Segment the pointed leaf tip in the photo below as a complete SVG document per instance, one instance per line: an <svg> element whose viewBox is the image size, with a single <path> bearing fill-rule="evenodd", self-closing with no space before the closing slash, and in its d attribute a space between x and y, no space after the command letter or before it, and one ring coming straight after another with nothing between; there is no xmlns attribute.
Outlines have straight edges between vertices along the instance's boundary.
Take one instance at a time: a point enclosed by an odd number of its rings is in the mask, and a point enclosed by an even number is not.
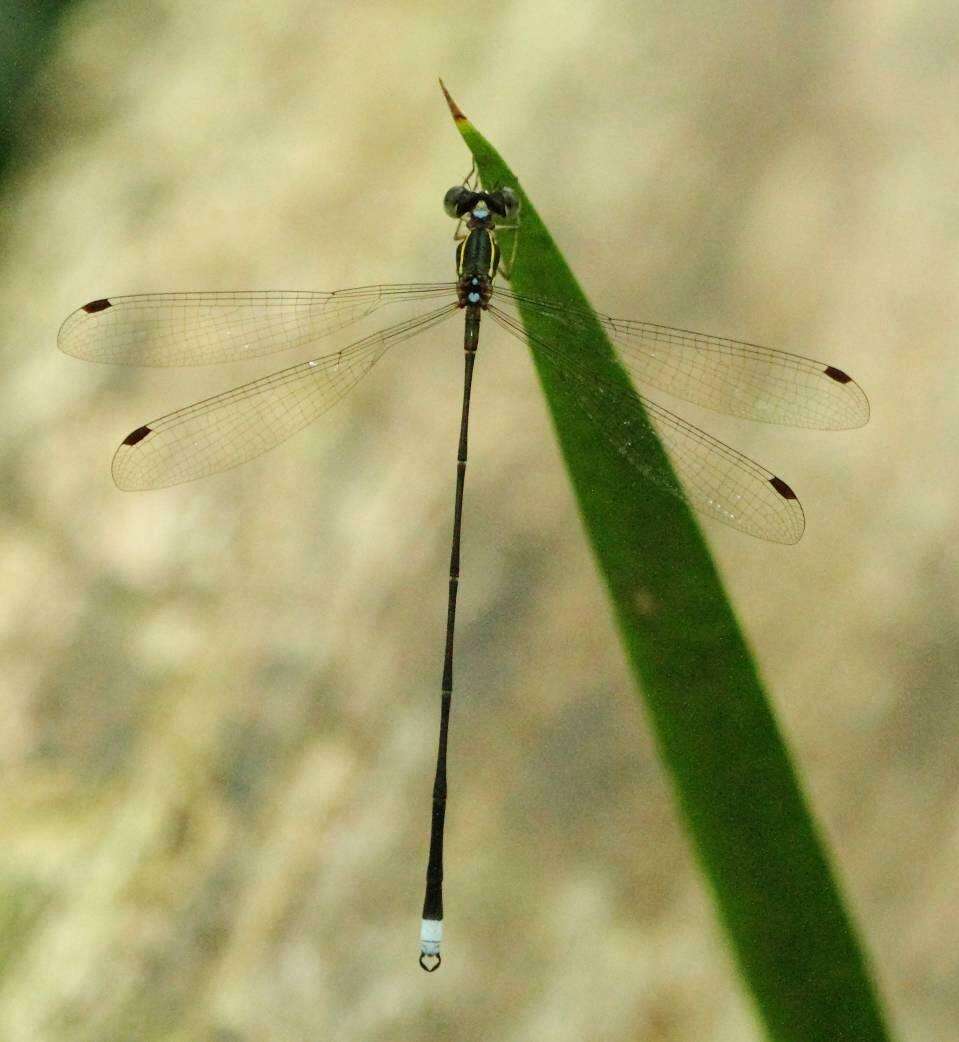
<svg viewBox="0 0 959 1042"><path fill-rule="evenodd" d="M439 82L453 117L456 122L467 122L467 118L450 95L441 78Z"/></svg>

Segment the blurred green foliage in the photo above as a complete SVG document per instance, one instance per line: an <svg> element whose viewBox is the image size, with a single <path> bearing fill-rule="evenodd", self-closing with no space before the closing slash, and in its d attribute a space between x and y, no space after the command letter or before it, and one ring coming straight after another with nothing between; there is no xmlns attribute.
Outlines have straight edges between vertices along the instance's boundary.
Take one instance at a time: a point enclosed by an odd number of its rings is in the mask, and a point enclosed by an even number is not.
<svg viewBox="0 0 959 1042"><path fill-rule="evenodd" d="M1 0L0 5L0 128L0 178L6 176L25 133L29 128L30 99L37 75L57 41L57 32L62 15L74 5L74 0Z"/></svg>

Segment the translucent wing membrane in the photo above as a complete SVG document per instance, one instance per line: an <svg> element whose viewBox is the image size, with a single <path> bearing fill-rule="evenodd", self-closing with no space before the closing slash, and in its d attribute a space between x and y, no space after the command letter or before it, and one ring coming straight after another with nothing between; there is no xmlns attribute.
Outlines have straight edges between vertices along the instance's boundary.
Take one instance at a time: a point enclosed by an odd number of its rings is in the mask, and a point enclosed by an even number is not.
<svg viewBox="0 0 959 1042"><path fill-rule="evenodd" d="M602 381L583 358L576 358L566 349L527 333L517 320L492 304L489 310L498 323L525 342L535 344L545 362L557 370L573 391L572 398L611 446L628 461L639 477L684 500L701 513L754 536L779 543L793 544L801 538L804 528L804 514L797 498L785 482L755 462L635 392L618 389ZM653 424L661 442L668 448L674 475L650 463L649 447L654 437Z"/></svg>
<svg viewBox="0 0 959 1042"><path fill-rule="evenodd" d="M174 412L134 430L119 447L113 460L112 475L120 489L135 490L165 487L222 471L254 458L292 435L337 403L392 345L404 340L445 319L458 310L455 300L416 318L405 321L360 340L338 352L294 366Z"/></svg>
<svg viewBox="0 0 959 1042"><path fill-rule="evenodd" d="M498 288L494 299L530 308L563 330L574 332L595 318L616 347L623 365L641 383L721 413L758 421L816 429L842 429L858 427L869 421L869 402L859 385L840 369L804 357L752 344L649 323L619 319L577 310L557 302L523 297L506 289Z"/></svg>
<svg viewBox="0 0 959 1042"><path fill-rule="evenodd" d="M115 454L112 474L123 489L159 488L215 473L251 459L290 436L336 403L390 347L456 312L456 283L371 286L330 292L274 291L147 294L96 299L70 315L59 330L59 347L68 354L92 361L151 366L199 365L258 356L311 344L389 304L447 299L441 307L360 340L337 353L297 365L163 417L132 431ZM505 328L527 344L531 343L574 389L572 397L611 446L630 463L638 476L681 498L701 512L754 536L782 543L796 543L805 527L802 508L788 485L763 467L640 395L603 383L586 358L567 348L568 338L597 320L616 347L622 364L640 383L716 411L760 421L820 429L856 428L869 420L869 402L859 386L846 373L825 363L743 342L652 324L597 315L551 300L527 298L500 286L488 311ZM498 306L534 310L548 330L531 338L516 316ZM647 449L655 432L670 452L673 474L652 465Z"/></svg>
<svg viewBox="0 0 959 1042"><path fill-rule="evenodd" d="M311 343L368 315L387 304L420 299L427 300L455 297L455 283L368 286L333 292L284 291L252 291L143 294L105 298L88 303L67 317L58 333L58 347L67 354L90 361L145 366L202 365L262 356Z"/></svg>

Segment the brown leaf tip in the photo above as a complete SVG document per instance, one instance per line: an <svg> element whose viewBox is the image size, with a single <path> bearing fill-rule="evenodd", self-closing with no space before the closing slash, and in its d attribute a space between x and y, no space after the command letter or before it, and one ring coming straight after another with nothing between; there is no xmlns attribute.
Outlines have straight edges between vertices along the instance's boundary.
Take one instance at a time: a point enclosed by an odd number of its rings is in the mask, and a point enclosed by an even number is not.
<svg viewBox="0 0 959 1042"><path fill-rule="evenodd" d="M450 95L441 78L439 82L452 115L455 121L460 122L466 122L467 118Z"/></svg>

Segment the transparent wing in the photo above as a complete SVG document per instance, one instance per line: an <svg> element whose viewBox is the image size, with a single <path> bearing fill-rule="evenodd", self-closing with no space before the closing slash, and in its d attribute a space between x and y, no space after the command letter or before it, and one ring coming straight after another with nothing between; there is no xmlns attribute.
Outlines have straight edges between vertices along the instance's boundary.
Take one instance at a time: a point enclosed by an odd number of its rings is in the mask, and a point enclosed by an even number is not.
<svg viewBox="0 0 959 1042"><path fill-rule="evenodd" d="M451 283L370 286L329 292L289 291L251 291L142 294L97 299L76 310L63 322L58 335L58 346L64 353L90 361L131 365L154 366L202 365L262 356L294 347L305 346L368 315L386 304L422 299L455 298L455 285Z"/></svg>
<svg viewBox="0 0 959 1042"><path fill-rule="evenodd" d="M114 457L111 473L120 489L139 490L166 487L225 470L257 456L286 439L337 403L392 345L409 338L455 313L459 309L454 301L424 315L400 323L358 341L336 353L296 365L182 409L135 429L121 444Z"/></svg>
<svg viewBox="0 0 959 1042"><path fill-rule="evenodd" d="M641 383L718 412L752 420L814 429L845 429L861 426L869 420L869 401L860 386L842 370L822 362L744 342L648 323L615 318L571 308L559 302L524 297L506 289L497 288L495 300L505 299L517 307L527 307L557 325L573 331L596 318L617 349L623 366Z"/></svg>
<svg viewBox="0 0 959 1042"><path fill-rule="evenodd" d="M801 538L805 524L802 508L793 491L783 480L745 456L640 395L605 383L579 358L572 358L569 352L528 334L516 319L491 304L489 312L503 326L527 344L534 343L542 358L559 372L572 391L575 402L612 447L629 463L638 476L684 501L699 512L756 537L790 545ZM669 451L674 475L652 464L649 449L656 435Z"/></svg>

